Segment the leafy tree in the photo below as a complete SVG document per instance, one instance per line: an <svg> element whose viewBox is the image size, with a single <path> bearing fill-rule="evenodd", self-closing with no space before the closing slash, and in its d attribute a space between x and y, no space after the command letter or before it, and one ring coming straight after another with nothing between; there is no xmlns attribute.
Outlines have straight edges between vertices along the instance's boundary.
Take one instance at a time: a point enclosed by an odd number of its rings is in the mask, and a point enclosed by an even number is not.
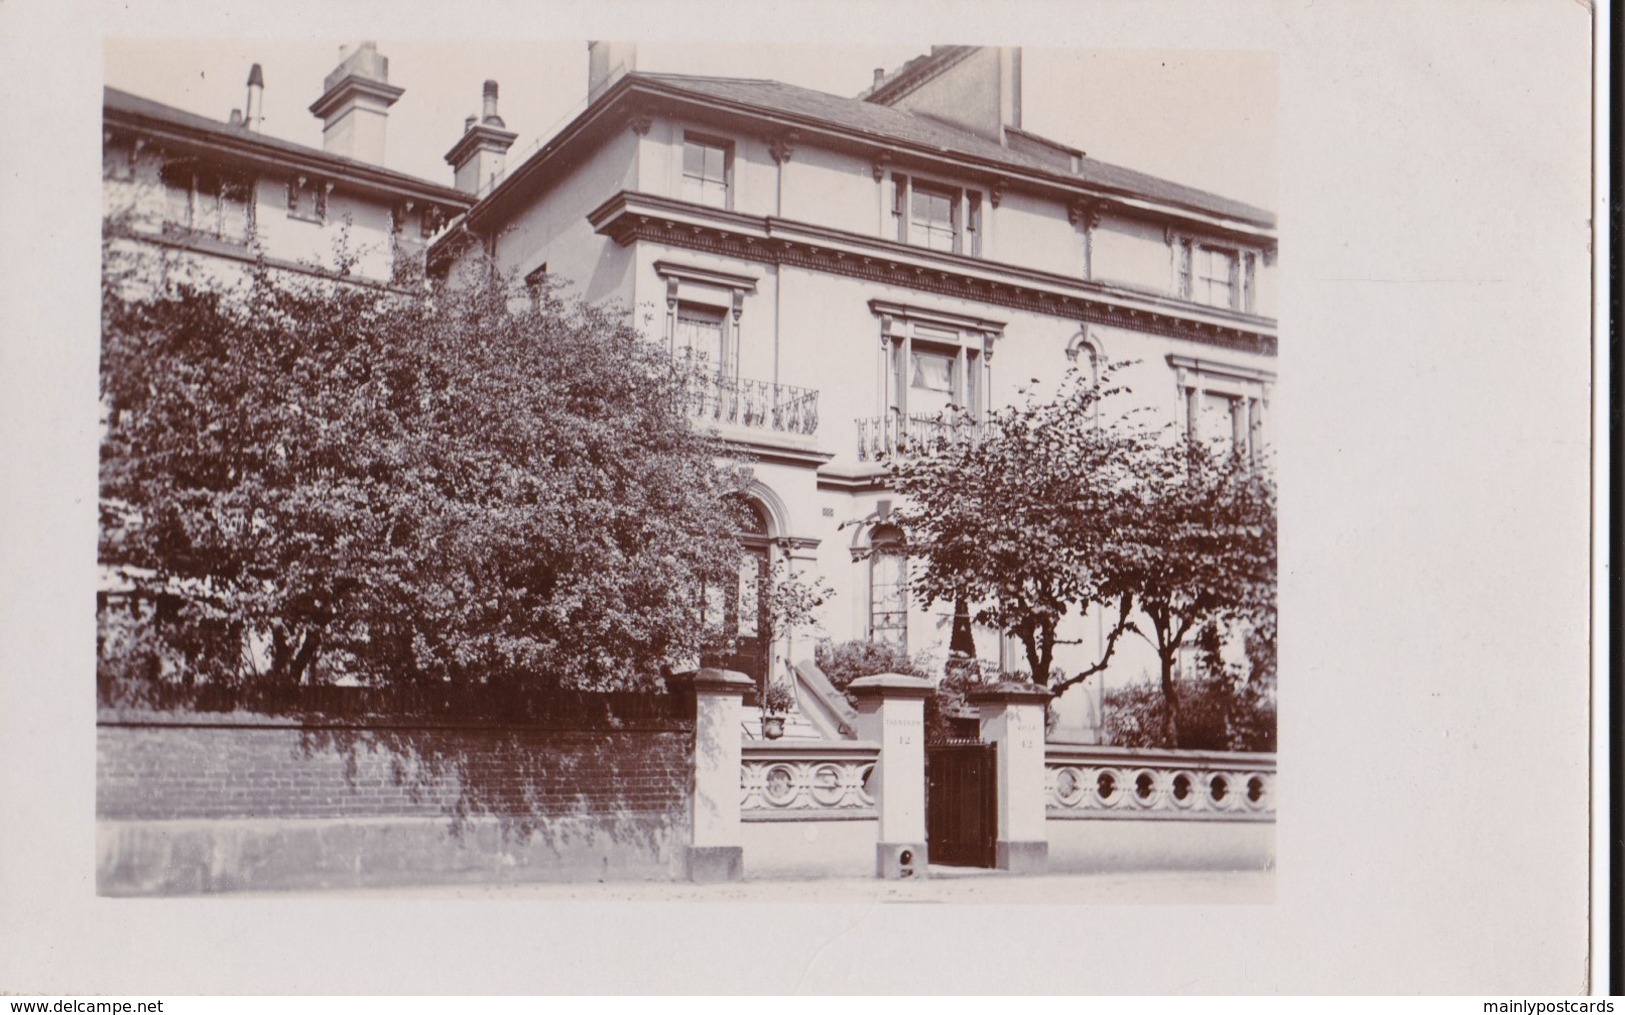
<svg viewBox="0 0 1625 1015"><path fill-rule="evenodd" d="M1166 705L1161 713L1162 735L1169 747L1180 743L1180 688L1174 677L1178 652L1193 631L1206 625L1216 632L1220 625L1250 627L1255 633L1255 669L1264 664L1260 656L1267 646L1269 678L1273 680L1274 593L1276 576L1276 509L1274 479L1266 463L1254 461L1223 446L1183 438L1142 444L1130 510L1111 540L1104 542L1095 565L1105 590L1116 593L1139 614L1131 629L1153 647L1159 660L1160 684Z"/></svg>
<svg viewBox="0 0 1625 1015"><path fill-rule="evenodd" d="M1180 689L1173 677L1178 652L1196 627L1209 622L1248 628L1253 671L1273 675L1276 492L1267 466L1218 447L1140 425L1136 411L1116 412L1116 399L1128 391L1112 381L1122 364L1109 364L1096 382L1071 373L1055 398L994 411L976 438L931 441L893 463L891 476L906 505L896 513L913 553L924 561L911 586L927 602L978 602L974 620L1013 635L1023 646L1033 682L1059 693L1109 666L1121 636L1131 632L1145 639L1157 653L1165 704L1159 716L1165 743L1179 743ZM1052 666L1063 620L1099 609L1114 617L1099 660L1071 675L1058 674Z"/></svg>
<svg viewBox="0 0 1625 1015"><path fill-rule="evenodd" d="M1101 419L1100 404L1123 390L1112 385L1110 366L1097 385L1072 371L1055 399L994 410L976 438L931 441L892 462L892 480L905 503L895 516L908 535L910 550L925 562L910 586L926 602L977 603L972 619L1015 636L1023 647L1033 682L1048 687L1062 620L1113 600L1095 563L1132 508L1133 467L1146 437L1122 418ZM1111 629L1101 662L1053 684L1057 693L1105 668L1126 626L1121 620Z"/></svg>
<svg viewBox="0 0 1625 1015"><path fill-rule="evenodd" d="M487 271L418 296L334 279L298 279L259 266L241 288L109 284L104 295L101 389L106 417L101 466L102 560L124 566L174 668L209 681L295 684L342 676L377 684L541 683L594 688L629 687L654 674L661 660L696 653L703 633L696 621L703 585L737 579L737 522L727 496L741 487L739 470L720 461L721 445L688 425L684 379L661 350L644 341L617 314L545 295L527 304Z"/></svg>

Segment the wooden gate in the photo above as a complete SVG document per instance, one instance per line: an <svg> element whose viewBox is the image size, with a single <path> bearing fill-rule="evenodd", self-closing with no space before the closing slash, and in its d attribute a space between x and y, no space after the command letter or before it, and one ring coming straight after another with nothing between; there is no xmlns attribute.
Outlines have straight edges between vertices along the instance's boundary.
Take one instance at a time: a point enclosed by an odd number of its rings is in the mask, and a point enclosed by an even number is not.
<svg viewBox="0 0 1625 1015"><path fill-rule="evenodd" d="M926 753L927 802L927 839L929 863L990 868L996 864L997 815L996 758L995 745L971 742L927 746Z"/></svg>

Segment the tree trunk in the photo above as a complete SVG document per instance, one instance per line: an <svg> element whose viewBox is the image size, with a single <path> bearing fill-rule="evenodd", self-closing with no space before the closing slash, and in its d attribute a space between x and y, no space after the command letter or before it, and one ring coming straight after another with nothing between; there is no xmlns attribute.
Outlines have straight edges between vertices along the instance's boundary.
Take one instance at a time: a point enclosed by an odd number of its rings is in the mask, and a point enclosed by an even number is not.
<svg viewBox="0 0 1625 1015"><path fill-rule="evenodd" d="M977 654L967 600L963 595L956 599L949 648L950 654L956 654L970 660L976 660Z"/></svg>
<svg viewBox="0 0 1625 1015"><path fill-rule="evenodd" d="M1179 700L1178 691L1173 679L1173 651L1169 650L1159 652L1161 675L1161 685L1164 696L1162 731L1165 746L1171 749L1179 747L1179 735L1178 722Z"/></svg>
<svg viewBox="0 0 1625 1015"><path fill-rule="evenodd" d="M322 640L322 633L319 628L307 631L302 642L301 646L290 667L289 682L294 685L302 684L304 674L314 661Z"/></svg>

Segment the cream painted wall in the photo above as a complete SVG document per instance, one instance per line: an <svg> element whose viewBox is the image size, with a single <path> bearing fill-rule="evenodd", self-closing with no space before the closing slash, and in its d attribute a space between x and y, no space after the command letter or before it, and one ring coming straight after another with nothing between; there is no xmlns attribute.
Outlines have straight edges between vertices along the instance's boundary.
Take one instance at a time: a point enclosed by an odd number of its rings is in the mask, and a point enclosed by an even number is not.
<svg viewBox="0 0 1625 1015"><path fill-rule="evenodd" d="M545 262L550 277L566 281L567 291L592 302L619 300L630 305L633 299L630 252L595 232L587 219L588 213L618 192L636 187L642 147L637 136L629 129L615 133L570 173L555 176L533 193L526 209L500 229L495 238L495 259L499 270L524 276Z"/></svg>
<svg viewBox="0 0 1625 1015"><path fill-rule="evenodd" d="M1057 200L1023 192L1006 190L997 209L991 209L991 259L1035 269L1079 278L1083 276L1083 242L1081 230L1069 221L1064 203Z"/></svg>
<svg viewBox="0 0 1625 1015"><path fill-rule="evenodd" d="M798 147L783 170L784 186L782 217L826 226L863 235L895 235L883 232L881 210L888 228L891 220L889 200L889 183L874 181L872 160L854 155L803 145Z"/></svg>
<svg viewBox="0 0 1625 1015"><path fill-rule="evenodd" d="M1174 276L1173 255L1163 224L1115 215L1103 215L1090 235L1090 255L1091 277L1096 280L1135 288L1166 295L1172 293Z"/></svg>

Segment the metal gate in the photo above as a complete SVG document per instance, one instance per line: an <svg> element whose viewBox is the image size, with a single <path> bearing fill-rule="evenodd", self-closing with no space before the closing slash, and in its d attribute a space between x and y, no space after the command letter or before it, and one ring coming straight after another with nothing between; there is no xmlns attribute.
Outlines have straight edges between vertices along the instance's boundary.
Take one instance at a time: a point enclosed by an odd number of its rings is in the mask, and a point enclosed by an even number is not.
<svg viewBox="0 0 1625 1015"><path fill-rule="evenodd" d="M996 863L997 816L996 759L995 745L979 743L955 743L928 746L926 750L927 804L927 839L929 862L936 864L992 868Z"/></svg>

